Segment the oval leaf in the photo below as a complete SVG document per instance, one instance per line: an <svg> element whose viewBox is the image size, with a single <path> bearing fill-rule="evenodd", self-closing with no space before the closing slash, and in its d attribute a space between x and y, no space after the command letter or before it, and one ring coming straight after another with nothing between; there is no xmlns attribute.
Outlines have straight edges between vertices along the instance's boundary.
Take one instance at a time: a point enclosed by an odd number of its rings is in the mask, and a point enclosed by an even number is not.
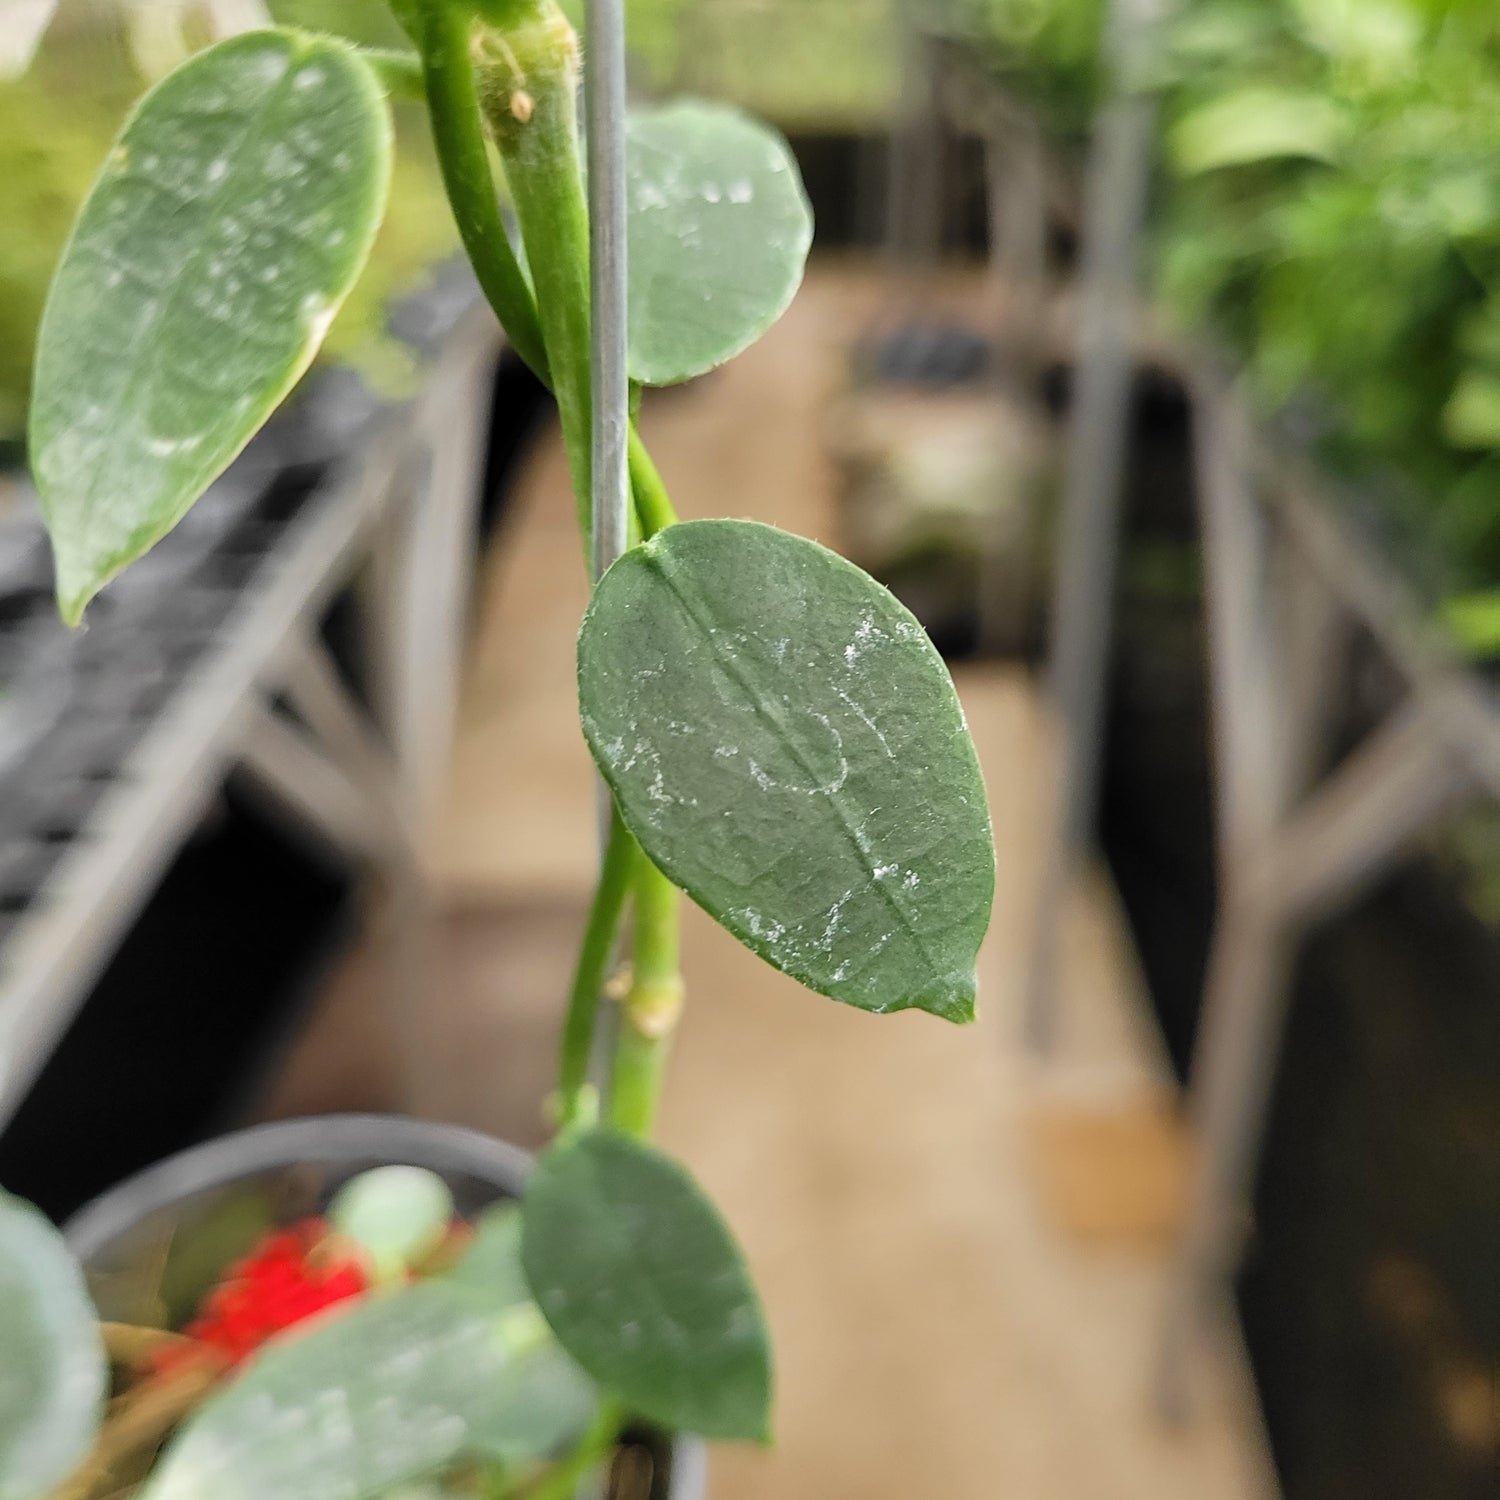
<svg viewBox="0 0 1500 1500"><path fill-rule="evenodd" d="M366 1252L378 1276L387 1279L400 1275L438 1245L448 1230L453 1211L453 1197L442 1177L421 1167L397 1164L368 1170L351 1179L338 1191L329 1207L329 1219L336 1229L356 1242Z"/></svg>
<svg viewBox="0 0 1500 1500"><path fill-rule="evenodd" d="M141 1492L141 1500L319 1500L330 1495L358 1500L444 1471L462 1459L494 1450L493 1431L509 1436L515 1424L510 1407L528 1391L519 1376L539 1349L554 1347L534 1307L499 1310L468 1287L433 1279L378 1297L270 1343L247 1371L201 1409L179 1435Z"/></svg>
<svg viewBox="0 0 1500 1500"><path fill-rule="evenodd" d="M629 302L629 362L632 378L648 385L667 385L705 373L748 347L782 315L800 285L813 231L811 212L791 150L775 131L726 106L684 102L631 115L627 139Z"/></svg>
<svg viewBox="0 0 1500 1500"><path fill-rule="evenodd" d="M682 1167L644 1143L601 1129L560 1141L541 1156L528 1182L523 1209L523 1265L534 1296L562 1346L600 1383L633 1410L664 1427L714 1438L767 1440L769 1426L770 1356L763 1314L740 1251L718 1212Z"/></svg>
<svg viewBox="0 0 1500 1500"><path fill-rule="evenodd" d="M441 1274L445 1279L481 1292L498 1308L502 1309L531 1300L520 1262L521 1216L519 1202L507 1200L489 1206L473 1222L473 1236L456 1265Z"/></svg>
<svg viewBox="0 0 1500 1500"><path fill-rule="evenodd" d="M1174 166L1186 176L1223 168L1282 158L1303 158L1333 162L1347 138L1348 124L1338 106L1322 96L1254 87L1230 93L1192 110L1173 126L1169 143Z"/></svg>
<svg viewBox="0 0 1500 1500"><path fill-rule="evenodd" d="M515 1466L553 1455L586 1430L597 1411L597 1389L576 1363L551 1336L506 1368L486 1419L473 1433L476 1453ZM476 1220L474 1238L458 1264L445 1274L445 1279L481 1292L492 1305L503 1309L523 1304L534 1311L521 1262L522 1217L519 1203L507 1202L491 1206Z"/></svg>
<svg viewBox="0 0 1500 1500"><path fill-rule="evenodd" d="M585 737L631 831L661 870L754 952L818 992L874 1012L916 1007L958 1022L973 1018L976 954L988 922L994 882L994 852L977 758L946 668L911 613L863 572L819 545L759 523L718 520L674 525L625 555L599 583L579 640L580 701Z"/></svg>
<svg viewBox="0 0 1500 1500"><path fill-rule="evenodd" d="M56 556L59 608L71 624L102 585L162 537L242 448L304 372L367 256L384 207L390 172L390 116L371 69L351 48L329 39L262 31L236 37L198 54L149 93L130 119L87 198L52 285L39 335L30 431L33 467Z"/></svg>
<svg viewBox="0 0 1500 1500"><path fill-rule="evenodd" d="M62 1480L87 1455L97 1431L107 1380L107 1367L95 1314L80 1270L51 1224L32 1206L0 1192L0 1392L0 1500L32 1500Z"/></svg>

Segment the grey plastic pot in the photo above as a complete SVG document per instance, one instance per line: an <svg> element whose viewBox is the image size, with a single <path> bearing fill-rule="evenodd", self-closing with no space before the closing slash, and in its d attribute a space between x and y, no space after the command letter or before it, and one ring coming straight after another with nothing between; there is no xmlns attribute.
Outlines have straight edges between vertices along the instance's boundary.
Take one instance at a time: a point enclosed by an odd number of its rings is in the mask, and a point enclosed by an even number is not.
<svg viewBox="0 0 1500 1500"><path fill-rule="evenodd" d="M183 1246L164 1296L190 1307L226 1263L243 1253L265 1227L319 1212L345 1180L373 1166L396 1164L421 1166L445 1178L459 1213L469 1217L499 1198L520 1197L532 1159L521 1149L466 1128L382 1115L335 1115L272 1123L229 1134L184 1151L135 1174L86 1205L64 1227L64 1238L85 1269L102 1318L128 1321L140 1316L141 1269L160 1266L164 1244ZM678 1437L665 1450L667 1478L659 1500L704 1500L707 1488L707 1449L699 1439Z"/></svg>

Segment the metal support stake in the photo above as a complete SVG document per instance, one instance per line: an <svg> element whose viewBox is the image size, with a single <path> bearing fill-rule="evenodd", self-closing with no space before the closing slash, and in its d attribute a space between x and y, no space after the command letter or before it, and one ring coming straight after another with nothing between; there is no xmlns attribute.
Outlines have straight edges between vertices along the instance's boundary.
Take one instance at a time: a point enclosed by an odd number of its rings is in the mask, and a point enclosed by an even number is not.
<svg viewBox="0 0 1500 1500"><path fill-rule="evenodd" d="M1095 121L1086 189L1085 253L1062 513L1049 688L1060 726L1058 774L1032 940L1026 1001L1026 1038L1036 1051L1049 1051L1056 1036L1055 974L1059 919L1077 852L1087 837L1096 805L1104 697L1134 352L1137 252L1147 204L1157 111L1155 98L1138 85L1154 47L1163 0L1114 0L1109 26L1116 78L1113 97Z"/></svg>
<svg viewBox="0 0 1500 1500"><path fill-rule="evenodd" d="M629 540L630 490L628 459L630 389L627 354L627 244L625 165L626 84L624 0L588 0L586 14L588 58L585 80L590 231L592 508L591 571L595 583L625 550ZM605 1007L597 1029L596 1058L613 1049L614 1009ZM601 854L611 826L611 796L600 778L598 794Z"/></svg>
<svg viewBox="0 0 1500 1500"><path fill-rule="evenodd" d="M629 487L628 469L629 387L627 356L627 260L625 168L625 50L622 0L589 0L587 15L589 64L586 77L588 176L590 226L592 433L592 566L596 581L628 545Z"/></svg>

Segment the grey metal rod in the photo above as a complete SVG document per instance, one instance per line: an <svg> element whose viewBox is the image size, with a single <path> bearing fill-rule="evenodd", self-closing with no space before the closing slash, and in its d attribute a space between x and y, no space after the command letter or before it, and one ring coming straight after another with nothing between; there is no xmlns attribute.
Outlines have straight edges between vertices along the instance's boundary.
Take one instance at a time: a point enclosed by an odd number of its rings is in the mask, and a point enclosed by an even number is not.
<svg viewBox="0 0 1500 1500"><path fill-rule="evenodd" d="M626 98L624 0L589 0L587 11L588 64L585 75L590 233L592 420L592 566L595 580L624 552L628 539L629 491L628 465L629 389L627 350L627 254L625 158Z"/></svg>
<svg viewBox="0 0 1500 1500"><path fill-rule="evenodd" d="M588 0L586 11L585 105L590 230L592 523L591 572L596 583L629 544L630 491L628 465L629 430L627 197L626 192L626 80L624 0ZM591 1075L603 1086L618 1024L617 1008L603 1006L594 1041ZM601 777L596 779L601 861L612 829L611 796Z"/></svg>

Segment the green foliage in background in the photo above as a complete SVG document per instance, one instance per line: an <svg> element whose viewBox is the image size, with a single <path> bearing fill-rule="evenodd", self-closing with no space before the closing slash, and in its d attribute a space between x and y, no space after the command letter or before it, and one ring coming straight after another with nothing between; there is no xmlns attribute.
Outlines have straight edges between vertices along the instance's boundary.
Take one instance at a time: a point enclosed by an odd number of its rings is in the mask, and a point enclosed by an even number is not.
<svg viewBox="0 0 1500 1500"><path fill-rule="evenodd" d="M699 94L735 104L775 123L785 131L827 132L839 130L876 131L882 129L899 90L899 59L891 0L626 0L627 31L634 82L643 91ZM583 0L567 0L563 7L576 23L582 18Z"/></svg>
<svg viewBox="0 0 1500 1500"><path fill-rule="evenodd" d="M79 205L116 129L120 112L106 99L70 99L35 75L0 84L0 274L0 438L17 436L23 428L36 330L50 276Z"/></svg>
<svg viewBox="0 0 1500 1500"><path fill-rule="evenodd" d="M1393 473L1403 486L1402 508L1431 544L1444 589L1484 587L1500 577L1500 75L1500 19L1473 0L1213 0L1193 6L1173 31L1167 62L1167 157L1173 180L1159 228L1161 290L1184 328L1211 331L1243 361L1257 395L1269 410L1309 394L1330 425L1326 457L1348 473Z"/></svg>
<svg viewBox="0 0 1500 1500"><path fill-rule="evenodd" d="M1155 83L1163 101L1164 171L1153 219L1159 292L1182 332L1218 343L1239 360L1266 412L1302 402L1324 432L1321 457L1350 478L1383 477L1381 506L1420 546L1429 585L1439 594L1492 590L1500 576L1500 107L1500 14L1486 0L1181 0L1170 19ZM1013 93L1037 109L1055 146L1084 139L1100 90L1101 0L942 0L935 24L964 37ZM1462 613L1466 626L1486 612L1480 599Z"/></svg>
<svg viewBox="0 0 1500 1500"><path fill-rule="evenodd" d="M1099 89L1099 45L1104 17L1104 0L934 0L934 10L943 29L968 40L1008 91L1037 110L1053 139L1074 144L1084 139Z"/></svg>

